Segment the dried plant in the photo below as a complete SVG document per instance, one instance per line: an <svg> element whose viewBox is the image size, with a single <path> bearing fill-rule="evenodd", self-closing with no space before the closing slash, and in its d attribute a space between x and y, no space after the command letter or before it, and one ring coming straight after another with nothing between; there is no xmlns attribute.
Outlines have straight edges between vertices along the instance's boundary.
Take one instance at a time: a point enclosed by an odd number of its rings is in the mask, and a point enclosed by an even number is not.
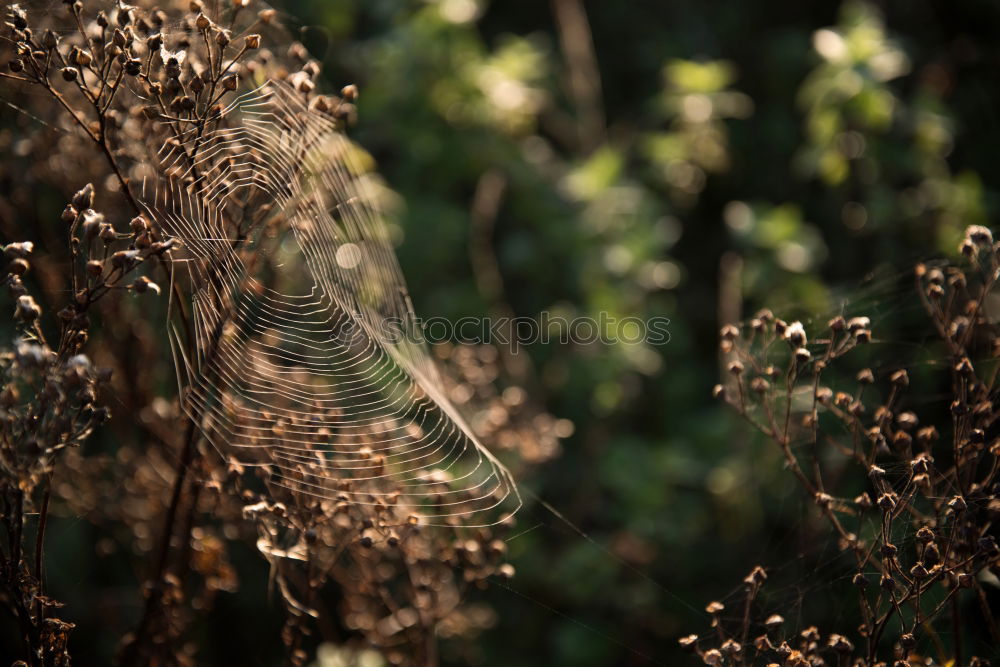
<svg viewBox="0 0 1000 667"><path fill-rule="evenodd" d="M922 397L909 396L910 378L907 368L896 368L882 378L866 368L856 374L854 390L837 390L824 382L850 351L872 341L869 317L833 318L813 342L800 322L784 322L765 309L743 326L727 325L720 333L728 380L714 392L777 446L786 467L837 539L841 552L852 561L857 628L837 628L825 635L814 627L789 635L782 617L774 613L761 622L751 611L768 576L759 566L745 580L745 599L739 614L729 617L720 601L707 606L715 632L708 637L686 636L681 644L697 652L706 664L853 665L910 665L925 664L984 665L985 660L967 655L962 637L974 630L1000 646L1000 633L983 585L983 574L996 574L1000 556L992 525L1000 504L997 497L1000 442L996 438L996 386L1000 337L988 309L1000 274L1000 249L986 228L970 226L961 247L967 266L916 267L916 291L946 352L951 388L945 409L951 424L936 423L935 405Z"/></svg>
<svg viewBox="0 0 1000 667"><path fill-rule="evenodd" d="M444 350L462 381L443 380L423 342L413 337L414 319L365 154L342 134L355 117L356 87L347 85L337 97L316 93L319 65L295 42L280 57L265 47L268 38L287 45L273 9L252 10L241 0L217 14L197 0L172 7L67 2L55 12L8 7L4 83L44 94L29 111L45 128L32 138L34 152L51 155L49 179L82 172L95 181L78 192L62 214L72 272L60 279L73 298L59 313L58 345L48 346L40 308L23 286L32 243L9 244L7 285L15 299L22 337L3 361L3 504L8 536L2 571L5 599L21 621L26 658L32 665L69 664L65 638L72 626L55 618L41 587L45 519L51 496L94 521L119 522L133 531L150 568L141 616L121 645L123 664L194 664L194 650L184 640L195 611L209 609L216 594L238 586L225 543L236 535L253 539L272 567L272 582L289 615L283 633L289 664L304 665L311 618L334 619L353 638L380 649L393 664L435 664L438 631L475 632L483 616L463 613L464 590L513 573L500 538L518 504L511 473L479 441L486 435L528 462L556 456L558 422L530 405L518 386L496 394L496 351L488 347L464 356ZM176 404L164 398L131 366L120 381L85 357L91 308L113 308L105 297L123 291L163 295L181 392ZM114 456L89 456L78 447L109 412L97 403L103 390L127 393L152 446L125 442ZM25 550L27 517L38 511L35 548ZM166 352L142 340L139 353L147 359ZM330 583L338 592L335 610L324 596ZM93 210L95 196L107 201L104 216ZM129 478L123 497L112 480ZM177 461L172 481L161 473ZM72 475L72 484L53 482L60 475Z"/></svg>

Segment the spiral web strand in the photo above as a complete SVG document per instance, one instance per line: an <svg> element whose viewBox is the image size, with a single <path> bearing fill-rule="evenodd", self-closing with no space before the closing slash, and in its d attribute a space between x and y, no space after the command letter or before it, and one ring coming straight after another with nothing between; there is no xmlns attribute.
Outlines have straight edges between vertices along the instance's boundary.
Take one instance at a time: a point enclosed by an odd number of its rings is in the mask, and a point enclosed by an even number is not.
<svg viewBox="0 0 1000 667"><path fill-rule="evenodd" d="M521 500L508 470L479 442L448 396L418 326L378 200L378 184L363 166L362 152L342 134L331 117L310 108L287 83L270 82L233 102L223 113L229 126L168 142L158 155L164 179L146 189L147 212L163 231L178 240L188 252L195 345L189 355L176 334L172 341L183 388L183 408L215 448L235 466L261 468L270 482L299 497L411 508L410 522L484 527L499 522L520 508ZM186 151L196 145L193 161Z"/></svg>

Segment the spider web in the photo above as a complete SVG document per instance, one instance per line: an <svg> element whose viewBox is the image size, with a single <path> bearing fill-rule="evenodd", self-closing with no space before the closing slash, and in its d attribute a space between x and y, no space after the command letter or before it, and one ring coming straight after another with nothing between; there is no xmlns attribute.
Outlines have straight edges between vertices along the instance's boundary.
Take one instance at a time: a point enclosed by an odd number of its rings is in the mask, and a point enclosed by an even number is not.
<svg viewBox="0 0 1000 667"><path fill-rule="evenodd" d="M164 179L144 189L147 212L165 233L177 239L189 254L193 350L185 350L183 337L172 331L172 345L183 389L183 408L209 442L234 466L258 468L270 482L302 497L370 505L412 507L408 520L433 525L491 526L514 513L522 502L510 473L477 438L448 396L419 328L392 245L389 225L379 208L379 184L365 168L363 152L341 133L332 117L311 108L288 83L271 81L234 101L224 112L227 126L198 135L196 130L165 145L158 155ZM197 145L193 161L186 150ZM244 220L234 232L232 220Z"/></svg>

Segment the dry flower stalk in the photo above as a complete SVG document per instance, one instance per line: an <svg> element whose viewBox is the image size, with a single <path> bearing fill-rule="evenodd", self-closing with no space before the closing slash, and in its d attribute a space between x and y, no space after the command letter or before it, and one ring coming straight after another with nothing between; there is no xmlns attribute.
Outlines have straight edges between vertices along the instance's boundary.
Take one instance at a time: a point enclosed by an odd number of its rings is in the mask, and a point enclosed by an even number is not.
<svg viewBox="0 0 1000 667"><path fill-rule="evenodd" d="M338 97L316 93L319 66L298 43L278 55L268 45L284 41L273 9L251 9L248 2L226 3L219 16L199 1L170 3L65 2L58 12L34 12L14 4L6 9L2 83L36 92L30 112L46 126L31 139L33 151L54 156L35 167L37 179L58 182L72 172L93 180L74 195L62 214L70 272L39 277L64 284L71 297L54 319L24 284L35 258L30 242L8 244L6 281L22 338L0 357L0 476L7 541L0 564L4 599L19 619L28 665L69 665L66 640L72 626L54 616L59 605L42 591L45 521L51 501L95 522L120 522L137 535L136 549L150 567L142 616L121 646L123 664L195 664L186 628L221 593L240 585L226 554L229 539L252 539L273 567L275 585L289 615L283 634L290 664L304 665L312 617L337 618L349 639L379 648L393 664L434 665L437 635L476 632L484 616L465 613L464 591L513 574L501 537L512 523L482 528L427 527L394 489L360 482L331 497L313 497L279 485L237 460L204 455L203 425L187 418L131 365L106 354L116 373L100 368L83 353L111 334L102 329L90 340L90 311L113 317L119 292L169 299L181 354L192 358L198 343L192 302L192 249L150 212L148 184L159 179L190 189L211 181L226 165L213 159L211 137L228 126L227 107L240 95L266 81L283 82L308 109L341 128L355 121L356 86L345 86ZM516 386L499 395L496 349L441 348L440 355L460 379L448 389L477 414L476 429L522 460L535 464L556 456L561 425L531 405ZM248 199L219 209L218 225L242 262L270 271L272 258L255 255L240 242L256 226L272 232L284 219L266 202ZM114 390L149 441L121 443L115 456L90 456L79 446L110 416L100 399ZM163 354L149 338L136 337L128 354L149 360ZM270 438L293 440L296 423L276 424ZM338 588L338 608L329 609L322 591L330 585ZM165 152L175 158L171 173L156 173ZM358 432L354 437L378 442L379 432ZM123 489L108 481L126 477L131 483ZM163 469L177 469L173 479L164 479ZM216 281L209 265L201 275Z"/></svg>
<svg viewBox="0 0 1000 667"><path fill-rule="evenodd" d="M979 574L999 571L1000 553L992 529L998 503L1000 445L992 425L1000 414L995 399L1000 335L984 309L1000 275L1000 250L985 227L969 227L961 247L967 266L915 267L916 291L947 354L952 392L946 403L951 428L938 428L908 405L933 416L929 402L908 397L910 378L906 368L893 370L879 380L869 368L857 373L854 390L836 390L823 384L831 368L854 348L872 341L869 317L834 318L810 345L801 323L786 323L765 309L743 326L727 325L721 332L721 350L728 358L728 379L714 393L778 448L784 463L855 567L851 582L857 601L858 628L839 628L824 637L815 627L790 636L776 615L761 623L748 612L759 594L763 576L746 579L744 614L726 631L720 604L713 612L715 635L686 637L681 643L699 654L706 664L848 665L859 666L924 664L932 656L942 664L987 664L980 658L966 656L961 633L970 623L982 628L1000 646L1000 635ZM849 489L853 481L867 488L857 497L839 497L835 486ZM873 383L887 387L880 401L873 397ZM762 631L750 647L746 639Z"/></svg>

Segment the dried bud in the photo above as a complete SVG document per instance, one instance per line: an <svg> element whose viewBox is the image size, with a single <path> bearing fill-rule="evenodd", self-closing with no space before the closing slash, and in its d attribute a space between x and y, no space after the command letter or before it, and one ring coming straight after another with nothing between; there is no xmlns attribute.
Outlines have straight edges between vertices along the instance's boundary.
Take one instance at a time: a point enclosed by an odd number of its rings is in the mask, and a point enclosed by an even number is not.
<svg viewBox="0 0 1000 667"><path fill-rule="evenodd" d="M904 369L895 372L891 375L890 379L892 383L898 386L905 387L909 386L909 380L907 371Z"/></svg>
<svg viewBox="0 0 1000 667"><path fill-rule="evenodd" d="M261 37L259 34L252 34L245 37L244 44L246 49L257 49L260 47Z"/></svg>
<svg viewBox="0 0 1000 667"><path fill-rule="evenodd" d="M895 509L897 502L897 497L895 493L891 492L887 492L879 496L877 503L880 508L884 512L890 512Z"/></svg>
<svg viewBox="0 0 1000 667"><path fill-rule="evenodd" d="M807 339L802 322L796 321L783 328L782 337L794 348L800 348L806 345Z"/></svg>
<svg viewBox="0 0 1000 667"><path fill-rule="evenodd" d="M126 74L130 76L138 76L141 72L141 61L137 59L133 58L129 58L125 63L123 68Z"/></svg>
<svg viewBox="0 0 1000 667"><path fill-rule="evenodd" d="M991 232L988 228L978 225L971 225L966 230L966 239L976 246L984 246L991 245L993 241Z"/></svg>
<svg viewBox="0 0 1000 667"><path fill-rule="evenodd" d="M838 653L844 655L848 655L854 651L854 645L845 637L838 634L831 634L828 641L828 646Z"/></svg>
<svg viewBox="0 0 1000 667"><path fill-rule="evenodd" d="M964 512L967 508L966 502L962 496L956 495L948 502L948 507L953 511L957 513Z"/></svg>
<svg viewBox="0 0 1000 667"><path fill-rule="evenodd" d="M224 48L230 43L231 39L230 34L228 30L219 30L216 35L216 41L218 45Z"/></svg>
<svg viewBox="0 0 1000 667"><path fill-rule="evenodd" d="M852 333L856 333L861 330L870 328L870 321L868 317L860 316L849 319L847 323L848 330Z"/></svg>
<svg viewBox="0 0 1000 667"><path fill-rule="evenodd" d="M62 77L65 81L70 82L77 80L77 70L71 67L63 67L60 71Z"/></svg>
<svg viewBox="0 0 1000 667"><path fill-rule="evenodd" d="M209 18L203 13L199 13L196 18L195 23L198 29L203 31L208 29L212 24Z"/></svg>
<svg viewBox="0 0 1000 667"><path fill-rule="evenodd" d="M914 474L925 474L929 473L931 467L930 462L927 456L922 454L919 455L911 461L911 468Z"/></svg>
<svg viewBox="0 0 1000 667"><path fill-rule="evenodd" d="M345 101L350 102L354 102L358 97L358 88L355 84L350 84L341 88L341 96Z"/></svg>
<svg viewBox="0 0 1000 667"><path fill-rule="evenodd" d="M939 434L935 426L929 426L920 429L917 433L917 440L921 442L930 442L935 441L939 438Z"/></svg>
<svg viewBox="0 0 1000 667"><path fill-rule="evenodd" d="M130 289L139 294L143 294L147 291L152 291L159 295L161 291L159 286L144 276L140 276L130 285Z"/></svg>
<svg viewBox="0 0 1000 667"><path fill-rule="evenodd" d="M34 322L41 314L41 309L30 295L21 295L17 300L15 310L15 318L27 322Z"/></svg>
<svg viewBox="0 0 1000 667"><path fill-rule="evenodd" d="M728 365L728 371L731 375L737 376L741 375L744 371L744 365L739 360L735 360Z"/></svg>
<svg viewBox="0 0 1000 667"><path fill-rule="evenodd" d="M705 607L705 611L709 614L716 615L720 613L725 609L724 605L720 602L716 601L712 601Z"/></svg>
<svg viewBox="0 0 1000 667"><path fill-rule="evenodd" d="M78 211L83 211L92 207L94 199L94 189L92 184L87 183L82 189L75 193L71 201L72 207Z"/></svg>
<svg viewBox="0 0 1000 667"><path fill-rule="evenodd" d="M228 91L233 91L237 89L239 81L238 75L234 73L229 75L222 79L221 83L223 88Z"/></svg>
<svg viewBox="0 0 1000 667"><path fill-rule="evenodd" d="M100 276L103 272L103 264L98 260L89 260L87 263L86 268L88 275L95 278Z"/></svg>
<svg viewBox="0 0 1000 667"><path fill-rule="evenodd" d="M4 254L9 258L15 259L19 258L24 259L33 252L34 244L30 241L23 242L17 242L8 244L4 248Z"/></svg>
<svg viewBox="0 0 1000 667"><path fill-rule="evenodd" d="M147 230L149 227L147 220L142 216L140 215L133 218L130 222L130 228L134 234L137 234Z"/></svg>
<svg viewBox="0 0 1000 667"><path fill-rule="evenodd" d="M795 350L794 356L797 362L801 364L807 363L811 358L811 353L806 349L801 347Z"/></svg>
<svg viewBox="0 0 1000 667"><path fill-rule="evenodd" d="M739 655L742 651L742 645L738 642L732 639L727 639L720 648L723 652L729 655Z"/></svg>
<svg viewBox="0 0 1000 667"><path fill-rule="evenodd" d="M29 270L30 266L27 260L22 258L15 258L7 265L7 273L16 276L22 276Z"/></svg>
<svg viewBox="0 0 1000 667"><path fill-rule="evenodd" d="M111 258L112 264L116 269L126 270L136 263L139 253L135 250L131 250L127 251L119 251L114 253Z"/></svg>
<svg viewBox="0 0 1000 667"><path fill-rule="evenodd" d="M755 566L751 572L744 578L744 583L750 586L760 587L767 580L767 574L763 567L759 566Z"/></svg>
<svg viewBox="0 0 1000 667"><path fill-rule="evenodd" d="M714 648L705 652L702 656L703 664L714 666L723 664L724 658L719 650Z"/></svg>

